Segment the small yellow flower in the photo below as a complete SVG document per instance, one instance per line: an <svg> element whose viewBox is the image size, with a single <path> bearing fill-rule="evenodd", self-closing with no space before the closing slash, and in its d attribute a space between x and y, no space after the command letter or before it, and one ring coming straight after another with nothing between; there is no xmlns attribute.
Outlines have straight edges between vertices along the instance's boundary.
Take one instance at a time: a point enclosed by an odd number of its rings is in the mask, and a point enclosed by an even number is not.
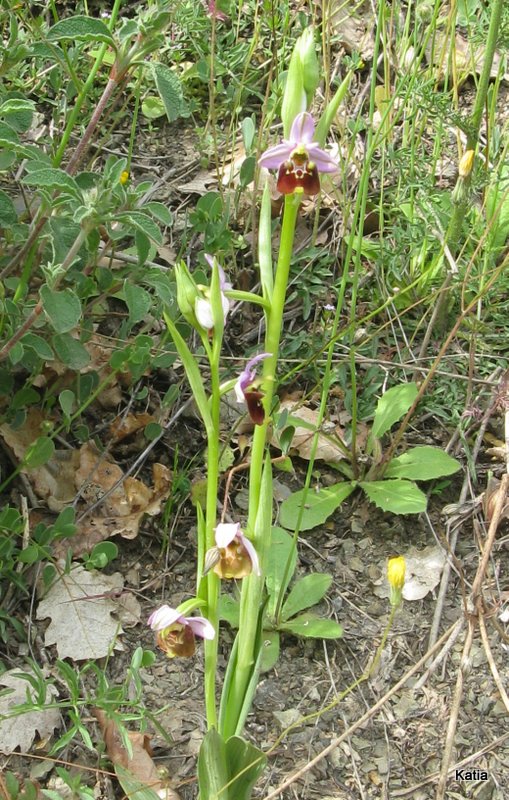
<svg viewBox="0 0 509 800"><path fill-rule="evenodd" d="M129 179L129 172L127 171L123 171L120 177L120 183L123 185L127 184L127 183Z"/></svg>
<svg viewBox="0 0 509 800"><path fill-rule="evenodd" d="M402 591L404 585L405 579L406 564L403 556L400 556L389 559L387 569L387 576L390 587L390 599L391 605L396 606L401 603Z"/></svg>
<svg viewBox="0 0 509 800"><path fill-rule="evenodd" d="M464 152L459 162L458 170L460 178L466 178L471 174L473 166L475 151L471 149Z"/></svg>

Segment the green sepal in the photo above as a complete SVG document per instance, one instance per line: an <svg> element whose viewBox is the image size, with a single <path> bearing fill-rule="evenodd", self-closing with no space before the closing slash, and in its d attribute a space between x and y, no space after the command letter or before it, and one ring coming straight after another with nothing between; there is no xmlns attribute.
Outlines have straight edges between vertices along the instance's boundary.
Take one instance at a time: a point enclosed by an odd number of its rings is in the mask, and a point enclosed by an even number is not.
<svg viewBox="0 0 509 800"><path fill-rule="evenodd" d="M213 431L214 427L203 383L198 366L194 358L185 341L177 329L173 321L167 312L163 312L164 319L182 362L197 406L207 431Z"/></svg>
<svg viewBox="0 0 509 800"><path fill-rule="evenodd" d="M348 91L354 72L349 71L325 109L319 121L315 130L314 138L321 148L324 146L328 133L340 106Z"/></svg>

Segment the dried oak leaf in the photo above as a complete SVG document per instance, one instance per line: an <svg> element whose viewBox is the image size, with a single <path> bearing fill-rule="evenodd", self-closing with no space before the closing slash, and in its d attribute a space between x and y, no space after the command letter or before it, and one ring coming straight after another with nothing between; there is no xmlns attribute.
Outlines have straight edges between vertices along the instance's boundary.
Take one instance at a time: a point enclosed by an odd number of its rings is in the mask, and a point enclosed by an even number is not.
<svg viewBox="0 0 509 800"><path fill-rule="evenodd" d="M130 798L141 798L142 792L144 798L161 798L161 800L180 800L179 795L167 785L167 781L161 779L155 763L152 758L152 752L150 746L150 736L137 732L128 732L132 752L129 754L123 743L118 728L114 722L107 718L103 710L96 708L91 711L98 721L106 747L107 754L115 768L116 774L123 789Z"/></svg>
<svg viewBox="0 0 509 800"><path fill-rule="evenodd" d="M78 451L70 449L55 450L51 458L45 464L40 467L22 470L28 477L37 496L46 501L49 509L57 513L72 502L76 494L74 482L74 475L79 462L79 456ZM18 461L22 462L26 450L43 432L43 423L45 419L41 411L35 407L28 410L24 424L14 430L6 422L0 426L0 434Z"/></svg>
<svg viewBox="0 0 509 800"><path fill-rule="evenodd" d="M295 431L291 444L291 452L304 459L309 460L312 449L315 430L319 414L318 410L301 405L289 399L281 402L280 411L287 409L291 419L287 420L289 425L294 425ZM316 454L316 459L334 463L345 458L345 453L335 439L338 435L337 427L332 425L329 435L319 432ZM277 439L273 437L271 442L275 447L279 447ZM304 423L301 427L296 420L300 420Z"/></svg>
<svg viewBox="0 0 509 800"><path fill-rule="evenodd" d="M56 645L59 659L70 658L76 661L101 658L109 654L113 648L122 649L117 637L122 633L121 623L112 616L121 614L116 596L120 595L124 581L119 572L109 576L97 571L90 571L78 564L69 573L61 575L50 588L39 604L37 611L37 619L44 619L50 617L51 621L45 633L45 646ZM138 621L141 615L141 610L136 600L132 598L138 606ZM134 608L131 600L131 614Z"/></svg>
<svg viewBox="0 0 509 800"><path fill-rule="evenodd" d="M154 417L151 415L146 413L134 414L131 413L121 417L116 418L110 426L110 432L112 436L116 441L120 441L145 428L147 424L154 421Z"/></svg>
<svg viewBox="0 0 509 800"><path fill-rule="evenodd" d="M37 733L41 740L46 740L61 723L61 715L58 709L49 707L42 710L27 711L16 714L14 707L27 703L27 693L37 703L36 692L27 679L21 676L22 671L31 675L30 669L12 669L3 673L0 677L0 685L8 688L8 693L3 689L0 698L0 752L7 755L13 753L18 747L23 753L28 753ZM57 691L53 685L47 683L46 694L46 700L49 705L53 697L57 696Z"/></svg>

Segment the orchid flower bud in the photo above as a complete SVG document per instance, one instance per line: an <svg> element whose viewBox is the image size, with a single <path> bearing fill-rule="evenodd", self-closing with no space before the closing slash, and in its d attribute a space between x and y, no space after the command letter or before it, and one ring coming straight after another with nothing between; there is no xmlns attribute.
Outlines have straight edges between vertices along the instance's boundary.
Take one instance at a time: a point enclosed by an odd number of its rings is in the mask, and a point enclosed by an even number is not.
<svg viewBox="0 0 509 800"><path fill-rule="evenodd" d="M315 49L314 34L313 28L308 28L299 38L296 43L290 60L282 105L281 117L283 122L284 137L289 138L292 125L297 115L308 110L319 82L319 67Z"/></svg>
<svg viewBox="0 0 509 800"><path fill-rule="evenodd" d="M195 305L196 299L199 295L198 289L192 276L184 262L181 262L175 266L175 275L177 286L177 303L184 318L195 328L197 324L195 312Z"/></svg>

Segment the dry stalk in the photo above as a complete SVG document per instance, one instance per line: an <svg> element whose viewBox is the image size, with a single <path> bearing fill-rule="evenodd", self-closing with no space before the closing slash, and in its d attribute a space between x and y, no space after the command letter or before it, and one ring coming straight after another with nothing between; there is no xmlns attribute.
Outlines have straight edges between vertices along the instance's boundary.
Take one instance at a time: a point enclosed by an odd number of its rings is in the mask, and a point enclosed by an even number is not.
<svg viewBox="0 0 509 800"><path fill-rule="evenodd" d="M476 624L482 613L481 587L483 582L500 520L506 503L509 480L507 472L503 477L499 488L486 542L473 584L469 604L471 609L468 621L468 628L461 658L445 741L441 769L436 794L436 800L444 800L455 738L460 706L463 692L464 679L470 668L470 654L474 638Z"/></svg>

